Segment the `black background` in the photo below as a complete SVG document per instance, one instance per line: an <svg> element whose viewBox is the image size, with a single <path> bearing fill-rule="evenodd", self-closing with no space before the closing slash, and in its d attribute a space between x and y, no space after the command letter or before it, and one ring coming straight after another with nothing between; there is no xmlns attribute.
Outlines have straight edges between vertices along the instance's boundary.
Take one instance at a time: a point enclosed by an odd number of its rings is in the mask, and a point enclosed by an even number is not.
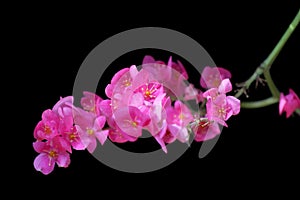
<svg viewBox="0 0 300 200"><path fill-rule="evenodd" d="M257 194L261 191L269 193L280 192L290 194L294 191L292 181L299 182L299 115L288 119L283 116L278 116L278 104L255 110L241 110L240 114L231 118L228 122L229 127L224 129L214 149L203 159L198 159L198 153L201 143L193 143L181 158L165 168L150 173L136 174L121 172L110 168L98 161L86 151L75 151L71 156L71 165L67 168L56 168L51 174L46 176L34 170L33 161L37 154L32 147L34 127L41 118L43 110L50 108L56 103L60 96L67 96L72 94L73 85L78 69L89 52L104 40L120 32L133 28L151 26L170 28L186 34L201 44L211 56L217 65L229 69L233 74L232 83L243 82L252 75L256 67L267 57L298 11L300 5L294 1L283 1L264 6L258 3L249 3L226 5L214 3L210 5L191 5L175 4L176 8L164 7L149 2L142 5L143 9L124 10L120 13L112 7L84 7L72 10L71 5L66 7L54 6L42 6L37 9L26 10L9 24L15 29L13 39L22 42L13 46L14 50L21 54L19 58L11 60L11 63L23 61L16 76L21 81L17 89L18 95L22 95L23 127L18 140L23 148L18 148L18 155L22 154L21 160L11 168L18 177L25 177L19 180L24 185L29 184L33 189L26 191L33 194L40 188L46 192L52 188L58 191L62 188L71 187L73 193L92 190L100 197L108 188L115 192L110 195L121 194L128 195L139 190L148 190L154 193L159 191L167 195L173 193L191 194L199 192L213 194L208 191L226 187L228 192L241 191L244 195ZM300 28L298 27L293 34L272 66L271 73L276 84L281 91L287 93L290 87L300 95L299 78L297 71L299 65ZM158 59L167 61L169 54L143 50L123 57L116 61L117 67L127 67L131 64L140 64L144 54L153 54ZM265 98L270 94L267 87L259 86L257 90L252 86L249 92L250 100ZM103 90L110 77L99 82L99 86ZM137 152L142 143L137 143ZM198 79L190 73L191 79ZM199 79L194 84L199 86ZM188 66L188 61L182 61Z"/></svg>

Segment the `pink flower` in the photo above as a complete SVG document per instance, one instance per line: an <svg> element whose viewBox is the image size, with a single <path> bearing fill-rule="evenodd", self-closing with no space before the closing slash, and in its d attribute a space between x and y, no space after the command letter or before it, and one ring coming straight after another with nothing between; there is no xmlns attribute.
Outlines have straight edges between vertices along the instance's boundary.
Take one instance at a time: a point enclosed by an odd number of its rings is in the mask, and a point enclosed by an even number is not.
<svg viewBox="0 0 300 200"><path fill-rule="evenodd" d="M132 86L132 82L133 78L137 75L138 72L136 67L137 66L133 65L129 68L125 68L117 72L113 77L110 84L109 83L105 89L105 92L107 96L107 97L112 98L116 85L119 84L119 86L118 88L123 90L123 91ZM121 84L120 82L121 80Z"/></svg>
<svg viewBox="0 0 300 200"><path fill-rule="evenodd" d="M136 93L141 93L143 97L144 101L146 101L152 103L153 103L157 96L163 93L163 88L161 84L156 82L152 82L150 83L146 83L142 85L137 89L133 92Z"/></svg>
<svg viewBox="0 0 300 200"><path fill-rule="evenodd" d="M166 108L167 114L167 118L168 128L172 135L176 135L176 137L179 141L183 142L187 142L189 138L188 129L187 131L187 126L193 119L191 112L188 107L181 102L182 101L177 100L174 104L174 108L170 107Z"/></svg>
<svg viewBox="0 0 300 200"><path fill-rule="evenodd" d="M75 126L78 132L81 141L90 153L93 153L96 148L97 144L96 138L97 138L99 142L103 145L108 135L108 130L102 130L104 126L106 120L104 116L98 116L94 113L85 111L79 108L75 108L77 109L74 109L74 120Z"/></svg>
<svg viewBox="0 0 300 200"><path fill-rule="evenodd" d="M97 95L93 93L86 91L83 92L84 96L84 97L81 98L81 104L84 110L88 111L89 112L93 112L97 114L95 115L100 115L100 111L99 106L100 103L103 99Z"/></svg>
<svg viewBox="0 0 300 200"><path fill-rule="evenodd" d="M223 68L219 67L212 67L206 66L208 67L205 67L201 75L200 83L203 88L216 88L220 85L221 81L227 78L231 78L231 73L227 70Z"/></svg>
<svg viewBox="0 0 300 200"><path fill-rule="evenodd" d="M200 123L192 127L195 134L195 136L194 140L198 142L205 141L213 138L219 134L221 133L218 123L214 122L215 121L210 121L206 118L205 118L198 122Z"/></svg>
<svg viewBox="0 0 300 200"><path fill-rule="evenodd" d="M114 113L116 125L124 132L129 135L134 137L138 137L142 135L142 129L150 123L150 119L149 115L146 114L141 112L138 108L131 106L127 106L129 107L124 107L118 108Z"/></svg>
<svg viewBox="0 0 300 200"><path fill-rule="evenodd" d="M117 126L116 122L112 119L110 119L109 121L108 119L109 128L109 138L112 142L123 143L129 141L129 142L133 142L137 140L137 137L135 137L131 136L124 132Z"/></svg>
<svg viewBox="0 0 300 200"><path fill-rule="evenodd" d="M82 143L79 135L77 130L75 126L73 126L65 130L62 134L63 138L65 138L65 140L69 142L73 149L74 148L76 150L84 150L85 148L84 144ZM71 149L67 150L70 152L71 152Z"/></svg>
<svg viewBox="0 0 300 200"><path fill-rule="evenodd" d="M42 115L42 119L37 125L35 128L34 133L34 137L38 140L48 139L52 139L53 138L59 134L60 120L57 114L51 110L49 109L47 110L45 110Z"/></svg>
<svg viewBox="0 0 300 200"><path fill-rule="evenodd" d="M59 167L68 167L70 163L70 158L69 154L64 147L65 146L64 141L61 137L57 136L51 140L44 142L38 141L33 143L33 146L36 152L41 153L35 158L34 162L34 166L37 171L41 171L42 173L46 175L52 172L56 163Z"/></svg>
<svg viewBox="0 0 300 200"><path fill-rule="evenodd" d="M292 114L296 109L300 109L300 100L296 93L291 89L289 89L289 94L285 95L285 97L283 93L280 94L279 107L279 112L280 116L285 110L286 114L286 118L290 117Z"/></svg>
<svg viewBox="0 0 300 200"><path fill-rule="evenodd" d="M226 121L233 115L237 115L240 111L240 100L238 99L233 96L226 96L226 93L231 91L232 90L232 86L229 79L223 79L218 87L219 88L212 88L203 93L203 97L207 98L206 108L207 110L207 116L209 120L214 120L224 126L227 126Z"/></svg>

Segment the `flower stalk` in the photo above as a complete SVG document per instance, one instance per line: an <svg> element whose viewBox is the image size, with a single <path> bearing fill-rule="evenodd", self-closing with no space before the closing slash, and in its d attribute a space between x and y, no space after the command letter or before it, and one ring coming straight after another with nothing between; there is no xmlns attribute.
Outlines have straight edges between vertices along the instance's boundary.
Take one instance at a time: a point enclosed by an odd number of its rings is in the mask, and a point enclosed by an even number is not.
<svg viewBox="0 0 300 200"><path fill-rule="evenodd" d="M275 101L277 101L278 103L280 93L276 86L271 77L270 70L271 67L274 61L277 57L295 29L299 23L300 19L300 8L297 14L283 35L272 51L269 55L260 65L251 76L251 77L242 84L242 88L239 89L235 96L237 98L239 98L242 94L246 94L246 91L254 81L259 79L259 77L263 74L266 80L266 81L271 93L272 93L272 97L268 98L269 99L262 100L255 102L244 102L241 104L242 108L254 108L267 106L276 103Z"/></svg>

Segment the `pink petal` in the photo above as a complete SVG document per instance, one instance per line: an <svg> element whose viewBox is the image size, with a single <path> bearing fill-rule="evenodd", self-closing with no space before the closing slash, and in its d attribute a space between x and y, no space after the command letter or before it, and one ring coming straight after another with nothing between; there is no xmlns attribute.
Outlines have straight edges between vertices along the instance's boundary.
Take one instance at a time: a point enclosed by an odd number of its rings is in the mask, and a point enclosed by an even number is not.
<svg viewBox="0 0 300 200"><path fill-rule="evenodd" d="M223 80L222 81L220 85L219 84L218 90L219 92L225 94L231 91L232 89L232 85L229 79L225 79Z"/></svg>
<svg viewBox="0 0 300 200"><path fill-rule="evenodd" d="M104 127L106 120L107 119L103 116L100 116L96 118L94 123L94 127L96 130L100 130Z"/></svg>
<svg viewBox="0 0 300 200"><path fill-rule="evenodd" d="M112 115L111 100L104 100L99 103L99 107L101 111L101 113L107 117L113 116Z"/></svg>
<svg viewBox="0 0 300 200"><path fill-rule="evenodd" d="M134 79L139 72L136 67L135 65L132 65L129 70L130 72L130 76Z"/></svg>
<svg viewBox="0 0 300 200"><path fill-rule="evenodd" d="M155 60L152 56L146 55L143 60L142 64L150 64L155 63Z"/></svg>
<svg viewBox="0 0 300 200"><path fill-rule="evenodd" d="M35 159L34 162L34 167L37 171L41 171L42 173L46 175L52 172L54 168L55 164L55 163L53 159L49 159L49 158L48 154L44 153L39 154Z"/></svg>
<svg viewBox="0 0 300 200"><path fill-rule="evenodd" d="M74 99L73 96L69 96L62 98L53 106L52 110L55 112L57 112L59 108L65 105L66 103L73 104Z"/></svg>
<svg viewBox="0 0 300 200"><path fill-rule="evenodd" d="M226 99L227 102L231 107L233 114L233 115L237 115L240 111L240 100L233 96L227 96Z"/></svg>
<svg viewBox="0 0 300 200"><path fill-rule="evenodd" d="M138 107L142 106L144 101L144 97L143 97L142 93L136 93L132 95L130 99L129 105L131 106Z"/></svg>
<svg viewBox="0 0 300 200"><path fill-rule="evenodd" d="M187 128L184 127L183 129L182 127L178 133L177 138L180 142L184 143L188 142L189 138L189 134L188 133Z"/></svg>
<svg viewBox="0 0 300 200"><path fill-rule="evenodd" d="M281 115L283 111L284 107L286 103L285 97L283 93L280 93L279 108L279 114Z"/></svg>
<svg viewBox="0 0 300 200"><path fill-rule="evenodd" d="M47 146L47 144L45 142L37 141L33 143L33 147L36 152L41 153Z"/></svg>
<svg viewBox="0 0 300 200"><path fill-rule="evenodd" d="M230 72L231 71L229 71L226 69L221 67L217 67L218 70L221 76L222 80L227 79L225 78L229 78L229 80L232 76Z"/></svg>
<svg viewBox="0 0 300 200"><path fill-rule="evenodd" d="M97 146L97 142L95 138L92 138L90 141L89 146L88 144L87 149L89 153L93 153Z"/></svg>
<svg viewBox="0 0 300 200"><path fill-rule="evenodd" d="M216 88L212 88L210 89L209 89L203 93L203 97L209 99L207 98L212 98L212 99L216 97L217 95L218 97L218 89Z"/></svg>
<svg viewBox="0 0 300 200"><path fill-rule="evenodd" d="M105 93L108 98L111 98L113 94L113 90L114 88L112 84L108 84L105 89Z"/></svg>
<svg viewBox="0 0 300 200"><path fill-rule="evenodd" d="M162 141L162 137L161 139L158 134L155 136L154 137L156 140L160 145L162 149L165 153L167 153L167 149L165 144L163 140Z"/></svg>
<svg viewBox="0 0 300 200"><path fill-rule="evenodd" d="M86 148L82 142L81 141L79 137L78 139L72 142L72 145L73 149L78 150L84 150Z"/></svg>
<svg viewBox="0 0 300 200"><path fill-rule="evenodd" d="M69 166L70 162L70 157L69 153L65 152L66 153L62 153L58 155L56 162L59 167L63 167L65 168Z"/></svg>
<svg viewBox="0 0 300 200"><path fill-rule="evenodd" d="M129 70L129 68L125 68L123 69L122 69L116 73L113 77L111 81L111 84L116 84L122 76L128 72Z"/></svg>
<svg viewBox="0 0 300 200"><path fill-rule="evenodd" d="M102 130L104 131L96 132L95 135L101 144L103 145L107 138L109 131L107 130Z"/></svg>

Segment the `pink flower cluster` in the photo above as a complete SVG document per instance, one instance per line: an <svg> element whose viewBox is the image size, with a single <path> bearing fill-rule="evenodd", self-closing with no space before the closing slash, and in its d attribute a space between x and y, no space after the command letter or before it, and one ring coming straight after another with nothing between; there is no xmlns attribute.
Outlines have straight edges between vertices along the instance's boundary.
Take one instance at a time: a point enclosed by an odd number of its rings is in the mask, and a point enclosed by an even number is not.
<svg viewBox="0 0 300 200"><path fill-rule="evenodd" d="M81 108L75 106L71 96L60 99L53 108L43 112L42 119L37 125L34 131L34 136L36 140L32 145L39 154L34 161L34 168L44 174L48 174L54 169L55 163L60 167L67 167L70 163L70 156L72 149L79 150L87 149L92 154L97 146L97 140L103 145L107 139L117 143L134 142L147 130L160 145L163 151L167 153L167 145L177 140L187 144L192 136L198 142L213 138L220 133L220 125L227 126L226 121L233 115L237 115L240 111L240 102L237 98L227 95L233 88L230 81L231 73L226 69L214 67L205 67L201 76L200 85L207 91L203 92L195 88L193 84L188 83L188 73L180 61L174 62L171 56L167 63L156 61L152 56L145 56L140 71L135 65L121 70L114 75L104 91L108 98L104 99L93 93L85 91L81 101ZM188 105L188 100L206 106L198 110L194 110Z"/></svg>

